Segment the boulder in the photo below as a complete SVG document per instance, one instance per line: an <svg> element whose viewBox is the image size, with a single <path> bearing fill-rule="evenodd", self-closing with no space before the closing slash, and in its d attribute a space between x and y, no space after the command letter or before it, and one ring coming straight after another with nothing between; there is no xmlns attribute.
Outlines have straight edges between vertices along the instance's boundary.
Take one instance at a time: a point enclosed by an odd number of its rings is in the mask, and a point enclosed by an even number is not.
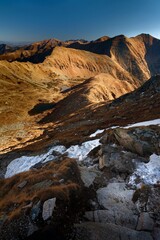
<svg viewBox="0 0 160 240"><path fill-rule="evenodd" d="M160 228L156 227L158 228L154 228L154 230L153 234L154 240L159 240L160 238Z"/></svg>
<svg viewBox="0 0 160 240"><path fill-rule="evenodd" d="M32 221L36 221L36 220L38 217L40 213L41 209L41 203L39 200L32 208L30 214Z"/></svg>
<svg viewBox="0 0 160 240"><path fill-rule="evenodd" d="M105 209L114 208L119 211L125 209L135 210L135 206L132 201L132 197L134 192L134 190L127 189L125 183L120 183L112 182L114 183L109 183L107 187L101 188L97 190L97 198L100 205L101 206Z"/></svg>
<svg viewBox="0 0 160 240"><path fill-rule="evenodd" d="M102 169L105 167L109 168L110 169L115 172L120 173L133 173L133 172L135 168L135 163L134 159L137 158L138 158L141 160L136 154L129 152L124 151L124 149L116 145L110 144L106 145L102 145L101 148L101 149L99 152L99 168Z"/></svg>
<svg viewBox="0 0 160 240"><path fill-rule="evenodd" d="M150 233L142 231L135 231L135 230L120 226L114 225L116 224L102 223L84 222L84 223L75 225L75 235L74 240L121 240L119 239L128 240L153 240L153 239Z"/></svg>
<svg viewBox="0 0 160 240"><path fill-rule="evenodd" d="M19 184L18 187L19 188L21 189L22 188L26 186L27 182L25 179L24 181Z"/></svg>
<svg viewBox="0 0 160 240"><path fill-rule="evenodd" d="M101 173L101 172L93 168L81 167L79 167L80 173L80 175L85 187L90 187L93 183L96 177L102 174Z"/></svg>
<svg viewBox="0 0 160 240"><path fill-rule="evenodd" d="M48 220L51 216L52 217L53 212L56 205L56 198L51 198L53 199L49 199L44 202L43 206L42 217L44 221Z"/></svg>
<svg viewBox="0 0 160 240"><path fill-rule="evenodd" d="M147 208L148 211L151 212L152 212L157 215L158 219L160 219L160 187L152 187L148 197Z"/></svg>
<svg viewBox="0 0 160 240"><path fill-rule="evenodd" d="M134 192L133 190L128 190L125 185L125 183L120 183L112 182L114 183L109 183L107 187L101 188L97 190L97 197L99 205L100 205L102 210L101 210L94 212L93 220L91 219L93 218L89 218L89 220L98 222L105 222L117 224L117 225L124 226L135 229L137 224L137 220L138 218L137 216L138 212L136 206L132 201L132 197Z"/></svg>
<svg viewBox="0 0 160 240"><path fill-rule="evenodd" d="M152 218L150 216L148 212L144 212L140 213L140 215L138 221L137 230L143 231L142 230L148 231L152 231L154 227L154 222Z"/></svg>
<svg viewBox="0 0 160 240"><path fill-rule="evenodd" d="M86 212L84 216L85 218L86 219L93 222L110 223L127 227L127 228L136 229L136 228L138 217L137 215L134 215L132 211L125 209L125 211L124 212L114 211L114 209L110 209L106 210L102 210L90 211Z"/></svg>
<svg viewBox="0 0 160 240"><path fill-rule="evenodd" d="M53 183L53 181L51 180L45 179L47 180L41 181L37 183L32 186L32 189L36 191L40 189L50 187Z"/></svg>
<svg viewBox="0 0 160 240"><path fill-rule="evenodd" d="M156 154L160 154L159 142L160 136L160 129L158 126L156 127L151 128L147 127L137 127L129 129L118 128L113 130L114 132L115 137L119 144L129 150L142 156L148 156L155 152Z"/></svg>

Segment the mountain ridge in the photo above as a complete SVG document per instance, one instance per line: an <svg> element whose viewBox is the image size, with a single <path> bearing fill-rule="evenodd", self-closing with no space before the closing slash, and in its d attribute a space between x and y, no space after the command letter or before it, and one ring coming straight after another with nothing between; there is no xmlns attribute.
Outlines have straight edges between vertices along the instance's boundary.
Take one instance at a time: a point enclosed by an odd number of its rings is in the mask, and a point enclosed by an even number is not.
<svg viewBox="0 0 160 240"><path fill-rule="evenodd" d="M52 112L51 106L53 106L58 116L53 119L61 120L57 117L63 118L68 114L74 114L75 110L80 111L90 106L112 101L116 98L139 87L153 75L158 74L160 70L159 61L160 57L158 53L160 45L160 40L155 39L151 36L142 34L132 38L128 38L122 35L111 38L105 36L92 42L88 42L79 40L75 43L84 48L90 48L89 51L71 48L73 44L72 40L66 43L53 39L38 42L25 47L24 53L22 48L4 56L13 56L12 61L0 60L1 105L0 106L1 115L0 122L2 126L1 130L2 134L2 149L6 144L17 145L21 138L25 141L42 133L44 129L39 127L37 123L47 116L47 114ZM29 115L35 108L40 105L40 109L47 109L35 115ZM20 62L16 57L17 52L23 55ZM92 50L100 51L104 54L93 53ZM33 133L31 125L35 126L37 130ZM13 131L13 125L18 130ZM32 63L33 60L38 63ZM96 46L96 49L91 48ZM68 103L71 99L71 104Z"/></svg>
<svg viewBox="0 0 160 240"><path fill-rule="evenodd" d="M55 39L50 39L34 43L30 45L17 49L9 50L12 52L7 52L0 55L0 60L16 61L25 62L29 61L33 63L42 63L45 59L51 55L54 48L58 46L62 46L68 48L83 50L103 55L107 55L114 61L131 74L132 76L137 77L142 80L148 80L152 75L159 74L160 72L159 64L160 58L157 53L160 49L160 39L155 38L148 34L141 34L134 37L129 38L123 35L119 35L111 38L107 36L104 36L94 41L86 41L78 40L62 41Z"/></svg>

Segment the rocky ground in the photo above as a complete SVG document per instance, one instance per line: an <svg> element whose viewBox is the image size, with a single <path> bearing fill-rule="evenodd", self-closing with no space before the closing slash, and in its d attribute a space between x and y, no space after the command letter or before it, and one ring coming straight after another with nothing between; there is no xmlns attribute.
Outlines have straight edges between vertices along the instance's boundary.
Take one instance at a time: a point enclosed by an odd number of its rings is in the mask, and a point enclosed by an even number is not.
<svg viewBox="0 0 160 240"><path fill-rule="evenodd" d="M0 214L1 232L1 240L16 239L56 239L66 239L81 240L109 239L118 240L122 239L131 240L160 240L160 207L159 203L160 195L160 186L159 182L160 178L160 128L158 124L151 126L150 122L149 126L143 126L127 128L117 128L100 131L91 135L91 139L100 139L100 145L94 148L87 154L77 161L66 156L67 152L51 152L46 157L50 162L43 162L33 165L29 171L15 175L10 178L2 179L0 183L1 187L1 210ZM50 155L58 157L53 162L49 157Z"/></svg>
<svg viewBox="0 0 160 240"><path fill-rule="evenodd" d="M160 195L160 187L159 183L160 175L160 158L157 154L158 164L153 171L151 164L146 172L147 165L152 161L156 164L156 160L153 161L149 156L156 151L158 155L160 149L157 144L157 148L153 143L154 139L159 140L159 127L154 128L136 128L128 130L120 129L113 130L102 137L101 140L102 144L96 155L98 164L99 175L94 179L92 187L96 193L94 198L90 199L90 206L85 213L82 223L75 224L75 239L112 239L116 240L125 239L145 239L160 239L160 227L159 223L160 215L159 201ZM137 172L138 165L145 167L138 171Z"/></svg>

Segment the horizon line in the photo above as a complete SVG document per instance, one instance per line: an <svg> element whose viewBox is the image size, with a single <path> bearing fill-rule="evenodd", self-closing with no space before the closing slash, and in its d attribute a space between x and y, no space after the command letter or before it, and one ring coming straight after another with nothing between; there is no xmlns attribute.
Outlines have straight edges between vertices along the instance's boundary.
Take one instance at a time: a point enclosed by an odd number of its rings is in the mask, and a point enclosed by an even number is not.
<svg viewBox="0 0 160 240"><path fill-rule="evenodd" d="M120 34L111 36L106 35L102 35L99 37L95 39L88 40L84 38L72 38L64 40L62 40L56 37L48 38L39 39L35 40L21 40L15 41L5 40L1 40L0 38L0 44L31 44L37 42L45 41L54 39L60 41L64 42L71 41L79 41L81 40L89 42L94 41L95 41L100 38L104 37L113 38L120 36L124 36L128 38L131 38L139 36L144 34L145 35L150 35L150 36L159 40L160 40L160 38L153 35L149 33L142 33L144 32L137 34L133 36L133 35L128 36L123 34L124 33Z"/></svg>

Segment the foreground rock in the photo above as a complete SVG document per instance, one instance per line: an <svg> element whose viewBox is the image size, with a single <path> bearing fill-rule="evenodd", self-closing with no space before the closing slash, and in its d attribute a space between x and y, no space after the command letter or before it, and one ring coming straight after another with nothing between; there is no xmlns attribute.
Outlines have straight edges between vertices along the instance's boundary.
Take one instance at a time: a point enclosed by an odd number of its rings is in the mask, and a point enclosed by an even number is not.
<svg viewBox="0 0 160 240"><path fill-rule="evenodd" d="M101 176L93 181L94 191L96 188L96 196L92 197L90 208L88 208L84 215L83 222L75 225L75 239L78 240L84 239L95 240L118 240L122 239L129 240L160 240L160 227L159 223L160 215L159 203L160 195L160 188L158 180L160 176L159 172L159 157L158 155L160 150L159 146L160 132L160 126L150 126L148 127L136 127L129 129L120 128L108 130L103 136L100 141L102 144L93 156L93 160L98 158L99 169L101 169Z"/></svg>
<svg viewBox="0 0 160 240"><path fill-rule="evenodd" d="M159 130L160 126L150 126L148 127L134 127L130 129L110 129L106 131L100 141L101 145L95 148L81 161L79 167L76 160L68 158L63 154L56 160L46 163L42 163L36 167L34 166L30 171L18 174L0 182L2 199L0 202L0 210L1 240L39 239L45 239L100 240L118 240L122 239L127 240L159 240L160 232L160 207L159 203L160 195L159 172L160 164L159 147L158 142L160 138ZM130 141L125 140L124 134L129 137Z"/></svg>
<svg viewBox="0 0 160 240"><path fill-rule="evenodd" d="M48 199L48 200L44 202L43 207L42 217L44 221L45 221L52 217L53 212L56 205L56 198L51 198L53 199Z"/></svg>
<svg viewBox="0 0 160 240"><path fill-rule="evenodd" d="M134 229L136 228L137 220L138 217L137 214L136 206L132 203L133 190L127 190L125 186L125 183L109 183L107 187L99 189L97 192L97 198L100 205L103 209L106 209L106 216L109 216L108 223L114 223L118 225L129 227ZM98 218L101 218L101 214L100 212L100 217ZM103 214L104 216L104 211Z"/></svg>
<svg viewBox="0 0 160 240"><path fill-rule="evenodd" d="M115 130L115 137L120 145L124 146L125 148L142 156L150 155L154 152L158 154L160 154L160 142L159 138L160 130L156 128L147 128L141 127L143 128L125 129L120 128Z"/></svg>
<svg viewBox="0 0 160 240"><path fill-rule="evenodd" d="M112 224L106 223L100 223L86 222L86 223L75 225L75 232L76 230L75 240L89 240L87 239L94 240L122 240L120 239L127 240L153 240L153 239L150 233L144 232L140 232L127 228Z"/></svg>
<svg viewBox="0 0 160 240"><path fill-rule="evenodd" d="M106 167L106 168L110 168L113 171L118 173L129 174L133 173L135 168L135 162L132 160L137 159L140 161L146 161L146 159L139 156L138 155L131 152L127 151L122 147L114 144L108 144L106 145L102 145L102 146L99 152L99 168L102 169Z"/></svg>

